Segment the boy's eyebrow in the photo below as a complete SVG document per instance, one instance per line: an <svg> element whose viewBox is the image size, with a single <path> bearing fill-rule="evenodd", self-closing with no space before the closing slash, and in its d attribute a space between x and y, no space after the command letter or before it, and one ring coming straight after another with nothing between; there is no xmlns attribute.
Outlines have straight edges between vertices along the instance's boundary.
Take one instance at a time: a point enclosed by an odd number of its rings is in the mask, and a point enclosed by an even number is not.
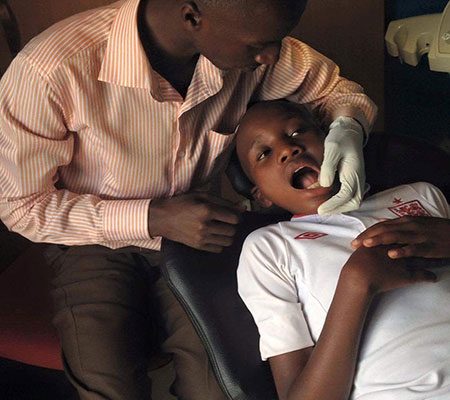
<svg viewBox="0 0 450 400"><path fill-rule="evenodd" d="M250 146L250 150L252 150L261 144L259 140L258 139L260 135L259 135L255 137L253 141L252 141Z"/></svg>

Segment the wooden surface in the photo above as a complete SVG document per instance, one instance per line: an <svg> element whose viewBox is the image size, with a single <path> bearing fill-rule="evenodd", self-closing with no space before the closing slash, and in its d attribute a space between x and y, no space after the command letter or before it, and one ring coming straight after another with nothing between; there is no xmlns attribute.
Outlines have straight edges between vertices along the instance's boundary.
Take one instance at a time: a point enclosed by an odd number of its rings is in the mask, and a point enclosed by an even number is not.
<svg viewBox="0 0 450 400"><path fill-rule="evenodd" d="M294 31L293 35L309 44L314 48L333 60L340 66L342 75L361 84L367 93L375 102L379 108L379 115L374 130L384 131L384 2L379 0L310 0L300 23Z"/></svg>
<svg viewBox="0 0 450 400"><path fill-rule="evenodd" d="M112 3L112 0L32 0L8 0L9 3L19 23L23 44L27 43L29 40L53 24L67 17L82 11Z"/></svg>

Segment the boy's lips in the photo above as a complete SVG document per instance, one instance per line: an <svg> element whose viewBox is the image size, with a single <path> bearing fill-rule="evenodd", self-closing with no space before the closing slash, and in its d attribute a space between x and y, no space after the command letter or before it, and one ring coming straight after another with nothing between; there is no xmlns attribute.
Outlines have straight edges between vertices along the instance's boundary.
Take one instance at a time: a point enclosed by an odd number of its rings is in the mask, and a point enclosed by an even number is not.
<svg viewBox="0 0 450 400"><path fill-rule="evenodd" d="M318 182L319 173L320 171L317 165L312 160L303 158L292 163L288 170L288 174L290 181L291 186L295 189L311 189L319 187Z"/></svg>
<svg viewBox="0 0 450 400"><path fill-rule="evenodd" d="M295 170L292 177L291 185L296 189L308 189L313 187L317 184L318 180L318 172L308 166L304 166Z"/></svg>

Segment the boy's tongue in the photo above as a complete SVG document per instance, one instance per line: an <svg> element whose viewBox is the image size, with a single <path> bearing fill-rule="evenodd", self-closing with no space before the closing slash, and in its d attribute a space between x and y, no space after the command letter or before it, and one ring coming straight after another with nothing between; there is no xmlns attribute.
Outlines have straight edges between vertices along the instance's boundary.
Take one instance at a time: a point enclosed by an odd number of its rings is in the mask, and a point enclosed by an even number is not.
<svg viewBox="0 0 450 400"><path fill-rule="evenodd" d="M318 179L318 174L313 170L309 168L305 168L298 172L299 173L294 174L293 185L295 188L300 189L304 189L316 184Z"/></svg>

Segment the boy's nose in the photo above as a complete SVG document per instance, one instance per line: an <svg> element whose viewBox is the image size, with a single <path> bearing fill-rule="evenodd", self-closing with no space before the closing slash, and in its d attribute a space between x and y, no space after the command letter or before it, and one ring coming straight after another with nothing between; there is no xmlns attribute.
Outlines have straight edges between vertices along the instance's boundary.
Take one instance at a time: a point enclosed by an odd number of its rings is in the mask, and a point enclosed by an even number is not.
<svg viewBox="0 0 450 400"><path fill-rule="evenodd" d="M302 153L302 149L298 146L286 146L280 151L278 159L280 163L283 163L289 160L294 157L294 158Z"/></svg>
<svg viewBox="0 0 450 400"><path fill-rule="evenodd" d="M276 63L278 61L281 47L281 42L276 42L268 45L263 48L255 57L255 61L260 64L265 65L272 65Z"/></svg>

